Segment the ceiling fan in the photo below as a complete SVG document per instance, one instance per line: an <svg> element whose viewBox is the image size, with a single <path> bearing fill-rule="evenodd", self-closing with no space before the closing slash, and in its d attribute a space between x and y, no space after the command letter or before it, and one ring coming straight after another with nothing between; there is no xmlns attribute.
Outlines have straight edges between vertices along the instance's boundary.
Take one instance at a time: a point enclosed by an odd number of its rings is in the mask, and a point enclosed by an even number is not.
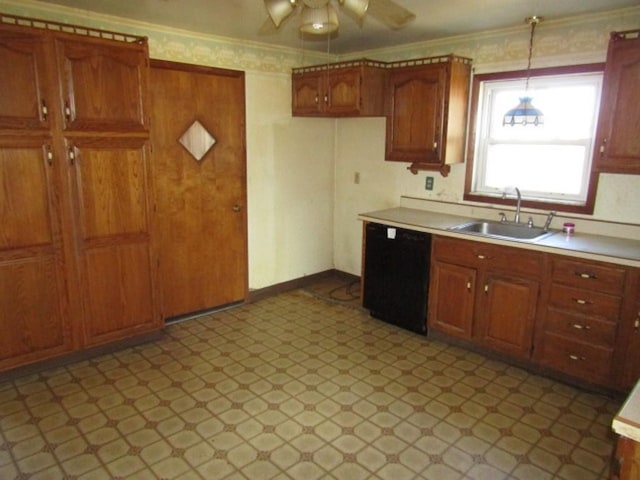
<svg viewBox="0 0 640 480"><path fill-rule="evenodd" d="M300 11L300 24L299 28L301 32L318 35L334 32L338 28L339 24L337 11L330 0L263 0L275 29L279 28L282 22L291 17L294 12ZM339 5L351 16L360 23L367 14L381 21L391 28L396 29L401 28L416 17L413 13L391 0L336 0Z"/></svg>

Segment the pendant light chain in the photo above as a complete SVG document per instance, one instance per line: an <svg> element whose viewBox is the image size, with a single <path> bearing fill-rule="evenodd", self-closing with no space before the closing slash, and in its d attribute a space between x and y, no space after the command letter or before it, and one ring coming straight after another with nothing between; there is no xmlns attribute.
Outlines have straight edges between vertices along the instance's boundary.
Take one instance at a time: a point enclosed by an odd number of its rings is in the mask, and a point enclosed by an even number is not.
<svg viewBox="0 0 640 480"><path fill-rule="evenodd" d="M527 68L527 75L525 87L525 91L527 91L529 86L530 72L532 56L534 35L536 25L540 22L540 18L536 16L532 16L526 20L531 24L531 31L529 44L529 48Z"/></svg>

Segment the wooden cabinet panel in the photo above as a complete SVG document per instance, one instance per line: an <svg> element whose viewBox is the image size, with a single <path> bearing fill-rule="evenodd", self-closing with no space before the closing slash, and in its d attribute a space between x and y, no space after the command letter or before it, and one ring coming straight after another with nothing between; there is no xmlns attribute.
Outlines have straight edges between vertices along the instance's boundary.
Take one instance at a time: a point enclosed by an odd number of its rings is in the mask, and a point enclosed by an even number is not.
<svg viewBox="0 0 640 480"><path fill-rule="evenodd" d="M516 277L512 275L489 273L486 277L482 294L479 294L476 308L478 312L476 325L477 331L476 336L481 343L493 349L510 355L528 358L531 352L534 324L536 317L539 288L539 281L530 279Z"/></svg>
<svg viewBox="0 0 640 480"><path fill-rule="evenodd" d="M53 255L42 255L36 257L8 262L0 261L0 331L0 369L28 361L47 358L53 354L71 350L71 337L67 320L64 314L60 299L64 297L64 287L57 269L56 260Z"/></svg>
<svg viewBox="0 0 640 480"><path fill-rule="evenodd" d="M437 64L403 69L391 72L387 89L389 101L387 124L386 159L396 161L430 163L439 165L440 161L438 153L441 138L446 70L446 65Z"/></svg>
<svg viewBox="0 0 640 480"><path fill-rule="evenodd" d="M626 173L640 174L640 136L636 133L640 122L640 111L637 107L640 103L640 48L640 29L629 32L612 33L610 38L603 84L603 92L596 138L596 169L601 172Z"/></svg>
<svg viewBox="0 0 640 480"><path fill-rule="evenodd" d="M294 74L292 77L292 109L294 115L316 115L323 111L327 100L323 92L323 72L314 72L316 73Z"/></svg>
<svg viewBox="0 0 640 480"><path fill-rule="evenodd" d="M121 139L95 138L87 139L73 138L68 140L68 149L75 157L73 161L77 211L82 238L84 242L118 236L146 235L149 229L148 212L148 153L145 139Z"/></svg>
<svg viewBox="0 0 640 480"><path fill-rule="evenodd" d="M112 139L100 138L84 139L74 138L69 140L70 150L75 152L72 169L74 181L76 215L78 219L79 251L82 258L81 274L85 304L85 331L87 344L93 344L131 335L141 330L147 330L159 326L160 320L153 291L154 265L150 256L150 234L148 198L149 194L148 147L145 140L121 138Z"/></svg>
<svg viewBox="0 0 640 480"><path fill-rule="evenodd" d="M617 322L620 313L621 297L602 293L583 290L558 284L554 284L551 289L549 303L554 306L582 315L596 316Z"/></svg>
<svg viewBox="0 0 640 480"><path fill-rule="evenodd" d="M66 38L57 40L58 59L62 90L63 108L67 130L83 130L144 131L147 127L146 112L144 101L147 95L147 76L148 62L146 49L137 44L123 44L114 45L84 40L74 40Z"/></svg>
<svg viewBox="0 0 640 480"><path fill-rule="evenodd" d="M611 370L613 353L612 349L586 343L552 333L545 333L540 357L541 363L557 370L593 383L607 385L611 383Z"/></svg>
<svg viewBox="0 0 640 480"><path fill-rule="evenodd" d="M580 288L602 292L606 293L619 294L623 291L626 273L625 269L615 267L611 265L604 265L590 262L586 263L582 261L559 258L552 261L552 281Z"/></svg>
<svg viewBox="0 0 640 480"><path fill-rule="evenodd" d="M151 268L148 245L144 243L131 243L122 245L104 246L87 249L84 255L84 289L83 296L87 317L85 324L85 339L88 345L104 343L158 328L158 320L154 310L153 287L150 274Z"/></svg>
<svg viewBox="0 0 640 480"><path fill-rule="evenodd" d="M0 355L0 370L25 362L44 358L69 350L73 344L69 329L69 314L65 309L68 300L67 285L64 279L64 255L59 214L60 208L54 186L54 166L47 157L48 139L0 137L0 218L2 222L0 230Z"/></svg>
<svg viewBox="0 0 640 480"><path fill-rule="evenodd" d="M627 285L619 328L619 339L617 343L617 351L616 366L618 374L618 378L617 385L620 390L626 391L630 391L640 378L640 269L631 269L629 272Z"/></svg>
<svg viewBox="0 0 640 480"><path fill-rule="evenodd" d="M554 307L549 307L547 312L546 331L553 332L568 337L574 338L587 343L611 348L615 346L617 330L616 323L592 317L588 317L576 312L560 310Z"/></svg>
<svg viewBox="0 0 640 480"><path fill-rule="evenodd" d="M41 35L10 30L0 30L0 84L2 91L0 98L0 128L31 129L45 129L49 128L48 114L52 99L46 95L45 86L48 81L45 59L47 51L45 43Z"/></svg>
<svg viewBox="0 0 640 480"><path fill-rule="evenodd" d="M432 265L430 285L430 296L428 314L428 321L429 327L460 338L470 339L472 335L473 321L473 311L476 281L476 269L468 268L435 261Z"/></svg>

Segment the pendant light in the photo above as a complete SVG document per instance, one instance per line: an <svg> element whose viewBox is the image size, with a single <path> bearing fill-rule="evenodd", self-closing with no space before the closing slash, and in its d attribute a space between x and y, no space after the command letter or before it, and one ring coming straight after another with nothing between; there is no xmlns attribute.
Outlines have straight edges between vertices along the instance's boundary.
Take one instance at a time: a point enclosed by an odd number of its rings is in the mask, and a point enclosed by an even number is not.
<svg viewBox="0 0 640 480"><path fill-rule="evenodd" d="M305 33L314 34L324 34L333 32L337 29L339 24L336 10L331 4L327 3L326 5L318 8L312 8L305 5L302 11L301 18L300 31Z"/></svg>
<svg viewBox="0 0 640 480"><path fill-rule="evenodd" d="M525 95L519 99L519 103L515 108L511 109L504 115L503 122L503 126L508 125L512 126L517 125L532 125L536 126L544 124L544 114L532 105L532 98L527 95L529 84L533 42L535 27L542 21L542 17L532 16L524 20L531 25L527 70L527 74L525 86Z"/></svg>

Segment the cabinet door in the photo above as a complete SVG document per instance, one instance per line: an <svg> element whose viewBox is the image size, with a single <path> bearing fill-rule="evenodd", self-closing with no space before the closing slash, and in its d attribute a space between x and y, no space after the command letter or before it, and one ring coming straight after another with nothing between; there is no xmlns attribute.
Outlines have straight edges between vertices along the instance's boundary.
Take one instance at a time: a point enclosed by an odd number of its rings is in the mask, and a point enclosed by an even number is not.
<svg viewBox="0 0 640 480"><path fill-rule="evenodd" d="M476 335L483 344L495 350L512 355L529 358L533 339L533 330L535 321L539 288L539 281L515 277L498 273L488 273L482 286L482 293L478 295L477 310L477 331Z"/></svg>
<svg viewBox="0 0 640 480"><path fill-rule="evenodd" d="M25 129L48 129L48 100L44 92L46 66L45 65L45 46L43 37L39 34L0 30L0 83L2 90L0 97L0 128Z"/></svg>
<svg viewBox="0 0 640 480"><path fill-rule="evenodd" d="M53 159L47 158L48 140L20 139L12 140L4 138L0 140L0 330L0 370L44 358L69 350L71 346L71 335L68 327L69 315L66 309L67 293L63 268L64 263L57 197L53 187Z"/></svg>
<svg viewBox="0 0 640 480"><path fill-rule="evenodd" d="M344 68L328 72L327 79L328 112L334 114L357 114L360 110L361 88L361 74L359 68Z"/></svg>
<svg viewBox="0 0 640 480"><path fill-rule="evenodd" d="M412 67L393 71L390 75L388 92L389 100L386 135L386 159L394 161L429 163L440 164L440 141L443 117L444 89L446 77L446 66L430 65L422 67Z"/></svg>
<svg viewBox="0 0 640 480"><path fill-rule="evenodd" d="M476 283L476 269L440 262L434 262L432 265L428 316L429 320L429 327L447 334L461 338L470 339L472 335L474 298L474 291Z"/></svg>
<svg viewBox="0 0 640 480"><path fill-rule="evenodd" d="M155 262L151 259L148 199L149 195L148 148L143 139L90 139L70 139L67 144L72 157L72 170L77 228L78 251L81 257L81 278L85 323L85 340L88 345L97 344L152 330L159 327L160 317L157 313L153 286Z"/></svg>
<svg viewBox="0 0 640 480"><path fill-rule="evenodd" d="M324 111L328 99L323 91L324 79L327 72L313 72L293 76L292 81L292 107L293 115L316 115Z"/></svg>
<svg viewBox="0 0 640 480"><path fill-rule="evenodd" d="M143 131L146 127L145 109L142 98L146 98L148 63L145 46L136 43L130 44L119 42L115 46L109 43L58 39L57 45L60 80L62 87L62 106L67 130Z"/></svg>
<svg viewBox="0 0 640 480"><path fill-rule="evenodd" d="M640 37L632 39L619 38L614 35L610 41L604 78L602 103L598 126L596 162L597 168L600 172L629 173L640 174L640 137L637 132L640 124L640 88Z"/></svg>

